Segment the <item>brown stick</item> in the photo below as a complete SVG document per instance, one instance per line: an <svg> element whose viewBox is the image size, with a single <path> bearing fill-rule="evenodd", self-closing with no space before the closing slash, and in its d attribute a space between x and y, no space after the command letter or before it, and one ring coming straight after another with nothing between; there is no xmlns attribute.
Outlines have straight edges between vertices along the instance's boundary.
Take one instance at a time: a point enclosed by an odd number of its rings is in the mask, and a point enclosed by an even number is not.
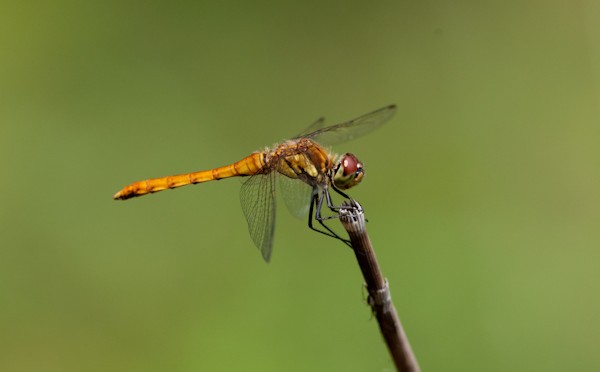
<svg viewBox="0 0 600 372"><path fill-rule="evenodd" d="M398 371L419 372L420 368L412 350L407 337L403 329L392 301L388 283L382 274L371 243L366 230L364 212L361 206L354 199L349 202L343 202L339 218L349 235L352 246L365 280L365 284L369 294L368 302L378 322L382 334Z"/></svg>

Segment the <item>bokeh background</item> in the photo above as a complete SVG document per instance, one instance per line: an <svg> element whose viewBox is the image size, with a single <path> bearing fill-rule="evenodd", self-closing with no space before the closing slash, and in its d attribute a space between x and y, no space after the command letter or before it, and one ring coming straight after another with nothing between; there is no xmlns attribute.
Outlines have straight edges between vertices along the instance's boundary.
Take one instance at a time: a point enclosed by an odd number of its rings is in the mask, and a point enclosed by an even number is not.
<svg viewBox="0 0 600 372"><path fill-rule="evenodd" d="M292 218L280 202L273 262L265 264L249 238L238 200L239 181L228 180L183 188L125 202L112 201L112 194L131 181L223 165L295 134L324 114L330 123L349 119L394 102L400 107L394 119L371 135L335 148L338 152L354 151L366 165L367 177L351 194L364 205L379 261L391 284L393 298L422 368L428 371L599 371L600 255L600 4L593 1L459 2L193 2L27 1L4 3L0 15L0 168L0 371L164 371L233 370L388 371L394 368L365 300L361 276L352 253L342 245L308 230L304 222Z"/></svg>

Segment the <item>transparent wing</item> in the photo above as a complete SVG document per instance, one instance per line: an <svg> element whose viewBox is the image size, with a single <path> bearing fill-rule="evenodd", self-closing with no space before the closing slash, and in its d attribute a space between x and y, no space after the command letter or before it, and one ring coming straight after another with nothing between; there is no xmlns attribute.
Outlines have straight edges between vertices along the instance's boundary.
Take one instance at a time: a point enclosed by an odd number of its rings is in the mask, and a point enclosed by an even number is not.
<svg viewBox="0 0 600 372"><path fill-rule="evenodd" d="M281 175L278 176L279 189L279 193L282 197L287 208L293 216L300 219L304 219L307 217L310 205L312 193L312 187L299 179L294 179Z"/></svg>
<svg viewBox="0 0 600 372"><path fill-rule="evenodd" d="M243 184L240 191L240 198L243 212L247 222L250 235L254 243L260 250L265 261L269 262L272 250L275 222L276 207L275 196L275 182L276 172L272 172L267 174L259 174L252 176L247 180Z"/></svg>
<svg viewBox="0 0 600 372"><path fill-rule="evenodd" d="M325 119L324 117L320 117L313 123L298 135L296 138L300 137L304 137L305 135L310 134L324 127Z"/></svg>
<svg viewBox="0 0 600 372"><path fill-rule="evenodd" d="M370 132L376 129L392 117L396 110L396 105L390 105L352 120L328 127L317 129L310 133L299 136L310 138L321 144L330 145L334 145L357 138Z"/></svg>

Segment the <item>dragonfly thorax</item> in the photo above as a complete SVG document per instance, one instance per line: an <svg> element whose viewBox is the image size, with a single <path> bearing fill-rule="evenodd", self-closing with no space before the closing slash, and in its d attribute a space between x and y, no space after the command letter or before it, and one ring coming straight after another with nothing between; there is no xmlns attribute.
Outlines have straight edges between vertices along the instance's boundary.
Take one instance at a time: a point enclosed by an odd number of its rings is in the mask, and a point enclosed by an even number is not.
<svg viewBox="0 0 600 372"><path fill-rule="evenodd" d="M304 139L286 141L277 147L271 154L269 162L275 166L278 173L290 178L298 179L312 186L325 185L328 181L329 170L333 162L330 156L320 145L309 139Z"/></svg>

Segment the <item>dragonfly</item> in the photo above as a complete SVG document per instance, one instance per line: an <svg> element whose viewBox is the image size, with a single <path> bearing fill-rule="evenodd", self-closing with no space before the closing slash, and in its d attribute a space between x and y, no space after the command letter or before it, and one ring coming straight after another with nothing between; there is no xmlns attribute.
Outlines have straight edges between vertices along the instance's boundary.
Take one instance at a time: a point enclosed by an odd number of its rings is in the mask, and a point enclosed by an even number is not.
<svg viewBox="0 0 600 372"><path fill-rule="evenodd" d="M276 185L279 184L288 209L298 218L307 214L309 228L320 233L339 239L348 244L348 240L342 238L324 222L336 217L341 207L333 204L330 189L348 200L349 198L345 191L359 184L363 179L365 172L363 165L355 155L350 153L338 155L330 151L328 146L334 145L351 140L369 133L378 128L392 117L396 110L396 105L390 105L348 121L325 127L323 117L317 120L299 135L263 150L256 151L235 163L207 170L138 181L124 187L112 197L116 200L125 200L168 189L172 189L188 185L234 177L249 177L243 182L240 192L240 200L251 238L262 254L263 259L268 263L271 257L275 227L276 201ZM333 214L327 216L323 213L324 203ZM320 225L315 227L315 221Z"/></svg>

